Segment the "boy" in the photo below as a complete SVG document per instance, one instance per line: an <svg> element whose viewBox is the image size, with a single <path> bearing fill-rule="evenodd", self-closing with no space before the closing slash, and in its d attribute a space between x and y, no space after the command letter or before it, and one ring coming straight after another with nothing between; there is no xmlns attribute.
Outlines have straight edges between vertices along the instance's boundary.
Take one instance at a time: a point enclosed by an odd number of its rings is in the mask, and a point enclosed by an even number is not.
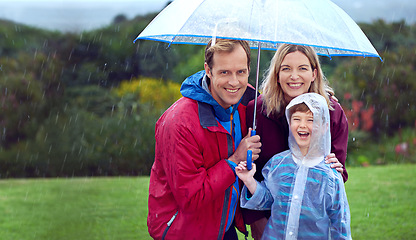
<svg viewBox="0 0 416 240"><path fill-rule="evenodd" d="M261 171L265 179L260 183L253 178L255 171L255 164L252 171L247 171L245 162L240 163L236 170L237 175L245 184L241 197L241 207L257 210L264 210L271 209L271 214L261 239L351 239L350 226L350 216L348 203L341 175L324 162L324 157L330 153L330 145L329 113L327 101L321 95L314 93L306 93L293 99L286 108L286 118L289 124L289 150L277 154L271 158Z"/></svg>

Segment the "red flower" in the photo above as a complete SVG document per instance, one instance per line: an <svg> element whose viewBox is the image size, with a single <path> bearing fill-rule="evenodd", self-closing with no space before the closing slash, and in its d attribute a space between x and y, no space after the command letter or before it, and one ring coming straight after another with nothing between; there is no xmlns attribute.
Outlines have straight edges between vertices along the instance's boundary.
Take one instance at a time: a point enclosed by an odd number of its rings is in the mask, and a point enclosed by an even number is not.
<svg viewBox="0 0 416 240"><path fill-rule="evenodd" d="M345 93L344 95L344 99L347 100L351 99L351 95L352 97L351 93Z"/></svg>

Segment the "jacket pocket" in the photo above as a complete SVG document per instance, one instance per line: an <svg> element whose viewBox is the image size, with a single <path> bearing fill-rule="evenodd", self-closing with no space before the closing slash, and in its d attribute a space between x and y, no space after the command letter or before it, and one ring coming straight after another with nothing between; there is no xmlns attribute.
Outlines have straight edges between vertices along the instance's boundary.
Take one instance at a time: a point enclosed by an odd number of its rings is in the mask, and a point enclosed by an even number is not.
<svg viewBox="0 0 416 240"><path fill-rule="evenodd" d="M168 220L167 226L162 236L162 240L164 240L171 225L175 219L178 213L178 210L169 221Z"/></svg>

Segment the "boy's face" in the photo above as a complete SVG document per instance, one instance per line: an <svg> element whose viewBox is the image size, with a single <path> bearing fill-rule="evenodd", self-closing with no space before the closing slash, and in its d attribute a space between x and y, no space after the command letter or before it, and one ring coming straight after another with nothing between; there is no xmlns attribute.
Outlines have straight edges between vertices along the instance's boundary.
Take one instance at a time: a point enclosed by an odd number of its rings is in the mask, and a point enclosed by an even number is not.
<svg viewBox="0 0 416 240"><path fill-rule="evenodd" d="M303 112L298 111L293 113L290 119L290 129L303 155L306 155L309 149L310 144L313 125L313 114L311 111Z"/></svg>

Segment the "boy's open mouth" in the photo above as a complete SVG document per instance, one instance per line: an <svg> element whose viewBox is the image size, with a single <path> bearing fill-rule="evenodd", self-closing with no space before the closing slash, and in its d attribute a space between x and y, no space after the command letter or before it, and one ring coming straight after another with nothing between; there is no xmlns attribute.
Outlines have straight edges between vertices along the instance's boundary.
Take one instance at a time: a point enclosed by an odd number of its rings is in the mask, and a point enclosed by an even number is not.
<svg viewBox="0 0 416 240"><path fill-rule="evenodd" d="M298 132L298 135L302 138L307 138L310 134L311 133L305 132Z"/></svg>

